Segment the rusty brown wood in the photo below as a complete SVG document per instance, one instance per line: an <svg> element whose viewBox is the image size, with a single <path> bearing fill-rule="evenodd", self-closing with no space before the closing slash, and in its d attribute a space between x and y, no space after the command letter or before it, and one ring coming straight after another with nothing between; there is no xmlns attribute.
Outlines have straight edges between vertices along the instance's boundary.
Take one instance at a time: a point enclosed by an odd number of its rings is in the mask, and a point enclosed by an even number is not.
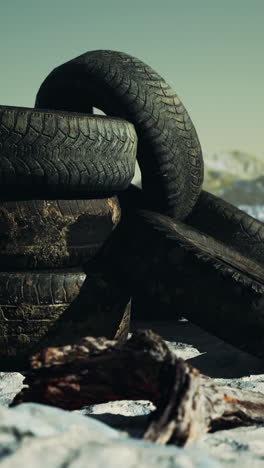
<svg viewBox="0 0 264 468"><path fill-rule="evenodd" d="M156 406L156 410L151 414L149 422L142 435L144 439L162 444L171 443L182 446L197 439L205 432L216 429L262 423L264 422L264 407L263 394L223 385L204 375L170 351L164 341L150 330L138 330L128 341L122 344L102 338L85 337L77 344L56 348L46 348L31 357L31 374L26 377L25 382L29 387L22 390L14 399L13 406L27 401L48 404L71 410L80 408L86 405L124 399L143 399L152 401Z"/></svg>

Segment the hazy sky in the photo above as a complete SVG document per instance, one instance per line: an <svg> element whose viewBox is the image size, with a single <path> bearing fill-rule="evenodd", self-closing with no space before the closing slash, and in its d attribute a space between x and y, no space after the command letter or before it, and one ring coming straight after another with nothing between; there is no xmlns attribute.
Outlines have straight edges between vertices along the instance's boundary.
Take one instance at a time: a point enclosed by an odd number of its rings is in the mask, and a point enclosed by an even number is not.
<svg viewBox="0 0 264 468"><path fill-rule="evenodd" d="M89 50L108 49L123 51L135 56L152 66L175 89L188 111L195 125L204 153L210 153L221 150L238 149L264 157L264 49L264 0L162 0L107 0L92 1L88 0L0 0L0 55L1 59L0 104L33 107L36 93L42 81L53 68L68 60Z"/></svg>

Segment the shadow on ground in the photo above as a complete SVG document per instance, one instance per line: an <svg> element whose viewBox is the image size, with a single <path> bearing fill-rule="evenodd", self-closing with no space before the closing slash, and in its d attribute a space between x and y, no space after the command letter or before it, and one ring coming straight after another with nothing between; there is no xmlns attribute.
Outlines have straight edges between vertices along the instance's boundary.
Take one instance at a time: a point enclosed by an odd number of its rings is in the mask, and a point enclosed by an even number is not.
<svg viewBox="0 0 264 468"><path fill-rule="evenodd" d="M215 378L237 378L264 373L264 362L261 360L226 343L215 336L208 333L197 326L187 321L172 320L168 321L138 321L132 322L131 332L139 328L149 328L160 335L166 340L170 342L177 355L186 359L202 373Z"/></svg>

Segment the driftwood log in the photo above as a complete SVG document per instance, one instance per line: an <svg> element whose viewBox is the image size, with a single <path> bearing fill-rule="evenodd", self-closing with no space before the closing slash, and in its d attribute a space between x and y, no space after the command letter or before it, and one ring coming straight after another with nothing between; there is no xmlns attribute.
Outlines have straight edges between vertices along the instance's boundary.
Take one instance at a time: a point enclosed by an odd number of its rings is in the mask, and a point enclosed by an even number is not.
<svg viewBox="0 0 264 468"><path fill-rule="evenodd" d="M151 414L143 439L163 444L169 443L183 446L196 439L206 432L224 428L264 423L264 403L263 394L239 389L217 383L212 379L199 373L199 371L170 351L165 342L150 330L139 330L124 344L102 338L85 337L77 344L54 348L46 348L31 357L31 371L23 382L30 387L23 389L15 398L11 406L24 402L35 402L52 405L70 410L77 409L87 405L117 400L151 400L157 409Z"/></svg>

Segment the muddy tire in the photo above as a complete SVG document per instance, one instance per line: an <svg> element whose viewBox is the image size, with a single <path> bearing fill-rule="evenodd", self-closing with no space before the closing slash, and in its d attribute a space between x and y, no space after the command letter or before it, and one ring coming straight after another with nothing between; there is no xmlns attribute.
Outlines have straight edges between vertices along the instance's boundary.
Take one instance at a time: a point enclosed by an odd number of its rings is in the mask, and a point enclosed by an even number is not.
<svg viewBox="0 0 264 468"><path fill-rule="evenodd" d="M100 292L100 297L103 297L100 280L92 275L87 275L81 268L54 271L50 270L14 272L0 272L0 370L24 369L28 365L27 360L33 349L38 349L39 342L43 342L47 345L54 342L54 338L60 342L62 333L60 327L64 332L70 322L71 337L70 342L75 342L78 338L78 324L80 323L79 335L83 336L88 335L112 338L116 337L121 341L125 339L128 333L130 318L130 304L115 302L115 307L111 307L107 312L107 307L100 308L100 298L97 297L97 305L94 300L95 292ZM104 303L108 304L109 300L107 295Z"/></svg>
<svg viewBox="0 0 264 468"><path fill-rule="evenodd" d="M121 117L126 119L134 124L138 138L138 146L137 157L141 172L143 189L149 208L169 215L178 219L184 219L191 211L196 202L200 192L203 179L203 162L200 144L193 124L187 112L179 98L163 78L156 73L153 69L138 59L121 52L105 50L98 50L86 53L54 69L42 84L38 92L35 105L38 108L58 109L81 112L87 112L91 105L103 110L106 114Z"/></svg>
<svg viewBox="0 0 264 468"><path fill-rule="evenodd" d="M86 200L34 200L12 201L0 201L0 259L1 269L58 268L82 265L91 259L100 249L120 220L121 212L117 197L104 199Z"/></svg>
<svg viewBox="0 0 264 468"><path fill-rule="evenodd" d="M39 195L59 198L62 197L73 198L82 196L96 198L105 194L111 194L127 188L134 174L136 156L137 138L133 125L121 119L65 112L40 110L25 108L0 106L0 195L7 198L18 199L22 197L35 198Z"/></svg>

